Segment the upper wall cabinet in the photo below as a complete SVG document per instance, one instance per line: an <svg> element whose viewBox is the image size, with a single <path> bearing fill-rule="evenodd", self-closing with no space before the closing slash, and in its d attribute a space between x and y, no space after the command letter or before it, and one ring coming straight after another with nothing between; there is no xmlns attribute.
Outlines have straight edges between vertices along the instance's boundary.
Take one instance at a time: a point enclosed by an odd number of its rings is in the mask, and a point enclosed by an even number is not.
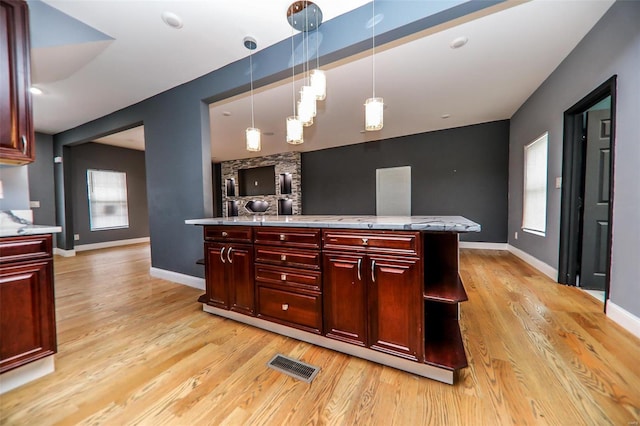
<svg viewBox="0 0 640 426"><path fill-rule="evenodd" d="M35 157L31 101L29 92L30 82L29 14L26 2L22 0L0 0L0 162L4 164L24 164L32 162Z"/></svg>

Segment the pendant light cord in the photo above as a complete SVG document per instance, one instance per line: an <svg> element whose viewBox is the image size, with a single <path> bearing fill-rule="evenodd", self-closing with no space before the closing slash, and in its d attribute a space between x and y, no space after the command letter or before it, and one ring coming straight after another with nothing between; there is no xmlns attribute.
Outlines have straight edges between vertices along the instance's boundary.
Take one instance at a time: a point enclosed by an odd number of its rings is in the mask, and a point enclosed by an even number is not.
<svg viewBox="0 0 640 426"><path fill-rule="evenodd" d="M292 57L292 97L293 115L295 118L296 114L295 93L295 65L294 40L294 34L293 27L292 25L291 33L291 37Z"/></svg>
<svg viewBox="0 0 640 426"><path fill-rule="evenodd" d="M373 94L373 98L375 98L375 25L376 21L375 14L375 0L373 0L372 5L373 10L372 15L372 80Z"/></svg>
<svg viewBox="0 0 640 426"><path fill-rule="evenodd" d="M250 52L250 81L251 101L251 112L252 124L252 128L255 128L254 121L254 112L253 91L253 76L252 55L252 49Z"/></svg>
<svg viewBox="0 0 640 426"><path fill-rule="evenodd" d="M315 32L316 48L316 69L319 69L319 44L318 35L319 37L318 31L319 27L318 26L318 12L317 10L315 14L316 22Z"/></svg>

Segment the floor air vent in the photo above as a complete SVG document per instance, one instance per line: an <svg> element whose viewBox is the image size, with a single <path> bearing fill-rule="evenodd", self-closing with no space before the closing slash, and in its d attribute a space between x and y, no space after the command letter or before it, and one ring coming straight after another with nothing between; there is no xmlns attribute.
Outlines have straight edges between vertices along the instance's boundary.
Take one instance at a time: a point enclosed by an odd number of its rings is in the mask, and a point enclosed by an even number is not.
<svg viewBox="0 0 640 426"><path fill-rule="evenodd" d="M313 366L277 353L267 364L267 366L273 369L305 382L310 383L318 373L320 369L320 367Z"/></svg>

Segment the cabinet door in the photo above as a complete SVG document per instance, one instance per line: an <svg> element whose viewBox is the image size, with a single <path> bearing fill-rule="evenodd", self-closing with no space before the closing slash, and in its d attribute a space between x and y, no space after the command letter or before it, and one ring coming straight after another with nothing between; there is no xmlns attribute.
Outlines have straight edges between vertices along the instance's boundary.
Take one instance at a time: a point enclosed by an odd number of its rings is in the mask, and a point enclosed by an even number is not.
<svg viewBox="0 0 640 426"><path fill-rule="evenodd" d="M377 350L413 360L422 359L423 347L422 325L423 323L421 306L422 300L420 263L418 259L396 258L370 255L367 257L370 282L368 288L369 310L369 342L371 348Z"/></svg>
<svg viewBox="0 0 640 426"><path fill-rule="evenodd" d="M56 338L53 283L53 265L51 259L18 266L0 266L0 300L2 304L0 312L0 373L7 371L56 352Z"/></svg>
<svg viewBox="0 0 640 426"><path fill-rule="evenodd" d="M367 312L365 256L361 255L348 255L325 253L324 258L323 310L324 316L324 327L326 336L362 346L367 346Z"/></svg>
<svg viewBox="0 0 640 426"><path fill-rule="evenodd" d="M227 262L227 266L230 297L230 309L236 311L254 316L255 308L254 274L253 265L253 247L250 245L244 245L232 244L227 247L227 251L225 255Z"/></svg>
<svg viewBox="0 0 640 426"><path fill-rule="evenodd" d="M0 0L0 157L2 163L21 164L33 161L34 157L34 137L32 121L31 100L29 92L30 81L28 11L27 4L23 1L13 1Z"/></svg>
<svg viewBox="0 0 640 426"><path fill-rule="evenodd" d="M226 245L219 243L205 243L205 251L206 255L205 262L206 286L206 291L209 304L220 308L229 309L229 300L227 282L225 278L226 261Z"/></svg>

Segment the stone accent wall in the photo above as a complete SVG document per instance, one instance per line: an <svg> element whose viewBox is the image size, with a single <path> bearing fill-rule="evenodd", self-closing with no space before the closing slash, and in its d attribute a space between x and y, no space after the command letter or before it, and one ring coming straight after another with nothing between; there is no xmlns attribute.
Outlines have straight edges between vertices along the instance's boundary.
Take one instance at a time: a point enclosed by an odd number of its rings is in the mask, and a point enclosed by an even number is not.
<svg viewBox="0 0 640 426"><path fill-rule="evenodd" d="M268 202L269 206L266 212L261 213L267 215L278 215L278 200L290 200L293 215L302 215L301 170L301 156L299 152L289 152L269 156L228 161L221 163L223 216L229 217L229 201L237 203L238 211L238 216L252 216L254 213L248 211L245 207L246 203L253 200ZM276 195L240 196L238 170L267 166L275 165L275 178ZM282 194L280 184L280 174L291 173L291 194ZM227 196L227 183L229 179L234 179L235 185L235 196Z"/></svg>

